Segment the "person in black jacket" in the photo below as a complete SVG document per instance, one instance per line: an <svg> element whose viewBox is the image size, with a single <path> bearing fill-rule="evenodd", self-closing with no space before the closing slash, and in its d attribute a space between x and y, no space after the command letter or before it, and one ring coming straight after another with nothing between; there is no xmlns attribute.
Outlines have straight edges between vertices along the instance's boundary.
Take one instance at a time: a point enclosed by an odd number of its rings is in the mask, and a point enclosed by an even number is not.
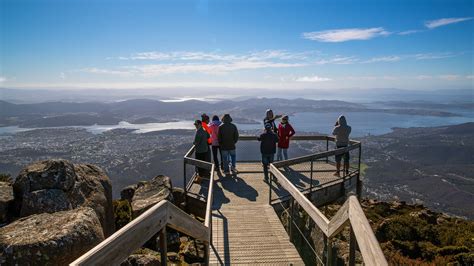
<svg viewBox="0 0 474 266"><path fill-rule="evenodd" d="M270 123L266 123L265 126L265 132L258 137L258 139L261 143L260 144L260 149L262 156L262 162L264 173L264 177L266 182L268 182L268 167L274 160L274 156L276 152L276 145L278 142L278 136L274 133L272 129L272 125Z"/></svg>
<svg viewBox="0 0 474 266"><path fill-rule="evenodd" d="M231 169L233 173L237 173L236 164L236 144L239 138L239 134L236 126L232 123L232 119L229 114L225 114L222 119L223 124L219 126L218 137L219 145L221 150L223 165L224 174L230 174L229 168L229 164L232 164Z"/></svg>

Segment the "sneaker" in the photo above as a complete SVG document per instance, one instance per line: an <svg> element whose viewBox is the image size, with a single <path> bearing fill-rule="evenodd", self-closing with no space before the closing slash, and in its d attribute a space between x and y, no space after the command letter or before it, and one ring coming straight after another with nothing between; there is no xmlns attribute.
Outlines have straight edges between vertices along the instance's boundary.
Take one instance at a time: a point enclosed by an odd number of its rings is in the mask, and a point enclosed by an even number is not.
<svg viewBox="0 0 474 266"><path fill-rule="evenodd" d="M232 167L231 171L236 174L238 173L238 170L234 167Z"/></svg>
<svg viewBox="0 0 474 266"><path fill-rule="evenodd" d="M201 183L201 179L203 179L198 175L197 175L193 182L194 183L200 184Z"/></svg>

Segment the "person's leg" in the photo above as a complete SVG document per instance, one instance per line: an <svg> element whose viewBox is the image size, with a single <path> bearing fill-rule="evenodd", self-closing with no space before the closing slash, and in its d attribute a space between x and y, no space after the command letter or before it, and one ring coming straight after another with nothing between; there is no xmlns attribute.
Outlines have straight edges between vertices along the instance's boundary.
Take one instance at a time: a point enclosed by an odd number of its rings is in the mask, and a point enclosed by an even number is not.
<svg viewBox="0 0 474 266"><path fill-rule="evenodd" d="M283 156L285 160L288 160L288 149L286 148L281 150L283 151Z"/></svg>
<svg viewBox="0 0 474 266"><path fill-rule="evenodd" d="M217 156L218 156L218 154L219 146L212 146L212 151L213 159L216 170L219 170L219 160Z"/></svg>
<svg viewBox="0 0 474 266"><path fill-rule="evenodd" d="M268 178L268 169L269 161L268 162L269 157L265 154L262 154L262 162L264 174L264 180L266 181L270 180Z"/></svg>
<svg viewBox="0 0 474 266"><path fill-rule="evenodd" d="M236 150L234 150L236 149L232 150L231 149L230 154L232 165L232 169L233 171L237 171L236 168Z"/></svg>
<svg viewBox="0 0 474 266"><path fill-rule="evenodd" d="M277 161L281 161L282 159L282 148L278 147L277 150Z"/></svg>
<svg viewBox="0 0 474 266"><path fill-rule="evenodd" d="M349 152L348 152L344 154L344 171L345 175L348 175L349 173L349 166L350 156Z"/></svg>
<svg viewBox="0 0 474 266"><path fill-rule="evenodd" d="M342 155L336 155L335 158L336 156L335 160L336 158L336 171L334 175L336 176L340 176L341 158L342 160Z"/></svg>
<svg viewBox="0 0 474 266"><path fill-rule="evenodd" d="M223 169L224 173L228 173L229 171L229 151L227 150L221 150L223 165Z"/></svg>

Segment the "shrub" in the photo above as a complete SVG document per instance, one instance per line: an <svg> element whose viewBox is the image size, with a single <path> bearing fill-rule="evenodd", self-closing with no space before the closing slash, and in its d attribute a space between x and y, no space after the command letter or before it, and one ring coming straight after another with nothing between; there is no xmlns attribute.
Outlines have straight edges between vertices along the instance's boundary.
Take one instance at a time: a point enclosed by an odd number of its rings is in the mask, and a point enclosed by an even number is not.
<svg viewBox="0 0 474 266"><path fill-rule="evenodd" d="M2 173L0 173L0 182L7 182L12 183L12 179L10 174Z"/></svg>
<svg viewBox="0 0 474 266"><path fill-rule="evenodd" d="M114 210L114 214L116 230L118 230L124 226L131 221L132 221L132 209L130 203L126 200L114 200L113 203Z"/></svg>

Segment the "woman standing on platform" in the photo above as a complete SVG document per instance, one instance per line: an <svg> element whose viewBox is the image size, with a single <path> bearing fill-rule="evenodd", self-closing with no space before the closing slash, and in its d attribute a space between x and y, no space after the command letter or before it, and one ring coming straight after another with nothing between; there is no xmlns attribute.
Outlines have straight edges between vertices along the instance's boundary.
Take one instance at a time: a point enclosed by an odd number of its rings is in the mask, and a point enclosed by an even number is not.
<svg viewBox="0 0 474 266"><path fill-rule="evenodd" d="M278 127L278 147L277 160L279 161L283 159L288 160L288 151L290 139L295 133L295 131L289 122L289 118L286 114L284 117L283 115L281 122Z"/></svg>

